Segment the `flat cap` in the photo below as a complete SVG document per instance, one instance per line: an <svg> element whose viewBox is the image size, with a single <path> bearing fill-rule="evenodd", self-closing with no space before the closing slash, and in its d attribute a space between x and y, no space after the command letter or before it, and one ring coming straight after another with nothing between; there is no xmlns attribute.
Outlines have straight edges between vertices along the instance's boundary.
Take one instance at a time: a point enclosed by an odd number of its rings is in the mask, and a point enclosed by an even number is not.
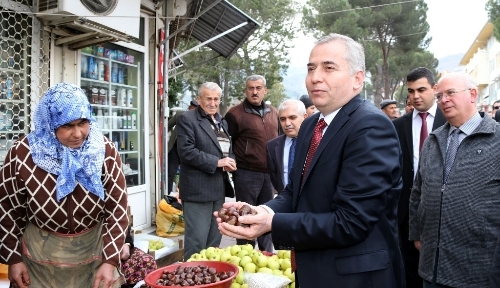
<svg viewBox="0 0 500 288"><path fill-rule="evenodd" d="M391 104L397 104L397 101L390 99L385 99L381 102L380 103L380 109L384 109L387 106Z"/></svg>
<svg viewBox="0 0 500 288"><path fill-rule="evenodd" d="M196 100L191 100L190 102L190 106L198 107L199 104L198 103Z"/></svg>
<svg viewBox="0 0 500 288"><path fill-rule="evenodd" d="M302 101L305 106L306 109L311 106L314 105L308 95L302 95L299 100Z"/></svg>

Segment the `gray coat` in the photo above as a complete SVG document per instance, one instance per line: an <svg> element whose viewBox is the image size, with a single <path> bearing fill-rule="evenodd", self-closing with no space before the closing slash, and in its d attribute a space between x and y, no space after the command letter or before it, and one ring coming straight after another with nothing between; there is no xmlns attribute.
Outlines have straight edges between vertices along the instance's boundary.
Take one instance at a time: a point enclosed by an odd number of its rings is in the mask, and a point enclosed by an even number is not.
<svg viewBox="0 0 500 288"><path fill-rule="evenodd" d="M198 108L182 113L177 120L177 146L178 152L181 162L181 169L179 183L180 198L185 201L198 202L211 202L225 198L223 175L223 169L216 166L219 159L223 158L223 153L209 120L201 115L199 109L202 108ZM222 123L227 131L227 122L222 119ZM230 149L230 157L234 159L234 155Z"/></svg>
<svg viewBox="0 0 500 288"><path fill-rule="evenodd" d="M500 224L500 162L498 158L500 151L500 126L486 114L475 131L461 142L446 186L443 185L443 161L446 151L448 132L450 127L448 123L432 132L426 140L420 157L419 168L410 198L410 231L409 240L421 240L419 273L425 280L433 281L434 265L438 243L439 247L436 283L456 287L488 287L488 278Z"/></svg>

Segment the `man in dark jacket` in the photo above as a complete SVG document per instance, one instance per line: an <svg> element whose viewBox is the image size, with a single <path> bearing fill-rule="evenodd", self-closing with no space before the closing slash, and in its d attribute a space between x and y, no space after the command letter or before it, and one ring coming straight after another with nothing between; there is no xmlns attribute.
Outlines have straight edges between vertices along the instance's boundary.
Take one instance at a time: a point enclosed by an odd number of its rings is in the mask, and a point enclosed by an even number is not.
<svg viewBox="0 0 500 288"><path fill-rule="evenodd" d="M253 205L259 205L265 203L273 198L273 188L267 166L266 153L266 143L270 140L278 137L278 114L275 108L264 103L263 99L267 92L266 81L264 77L260 75L252 75L247 78L245 91L246 95L246 99L238 105L232 108L227 112L225 117L228 123L229 129L229 133L232 138L233 150L235 154L238 167L237 171L233 173L235 190L236 200L246 202ZM264 251L273 252L273 246L270 234L257 237L258 248ZM255 240L242 240L238 239L236 244L243 244L250 243L255 246Z"/></svg>

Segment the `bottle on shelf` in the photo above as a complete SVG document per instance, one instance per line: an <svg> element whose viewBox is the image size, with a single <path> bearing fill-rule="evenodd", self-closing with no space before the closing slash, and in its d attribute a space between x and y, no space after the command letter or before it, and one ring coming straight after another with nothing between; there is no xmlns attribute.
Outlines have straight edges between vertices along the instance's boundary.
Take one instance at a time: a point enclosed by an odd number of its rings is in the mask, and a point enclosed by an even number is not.
<svg viewBox="0 0 500 288"><path fill-rule="evenodd" d="M119 103L119 105L117 106L126 107L127 105L127 93L125 89L124 88L120 88Z"/></svg>
<svg viewBox="0 0 500 288"><path fill-rule="evenodd" d="M116 111L112 112L112 129L115 130L113 129L118 129L118 116Z"/></svg>
<svg viewBox="0 0 500 288"><path fill-rule="evenodd" d="M120 146L120 144L117 137L115 137L113 141L114 144L116 149L119 150Z"/></svg>
<svg viewBox="0 0 500 288"><path fill-rule="evenodd" d="M133 107L133 93L132 89L127 89L127 107Z"/></svg>
<svg viewBox="0 0 500 288"><path fill-rule="evenodd" d="M88 78L88 61L87 56L83 55L81 55L81 77L84 78Z"/></svg>
<svg viewBox="0 0 500 288"><path fill-rule="evenodd" d="M121 141L120 150L122 151L126 149L125 145L125 141L123 140Z"/></svg>
<svg viewBox="0 0 500 288"><path fill-rule="evenodd" d="M103 114L102 109L99 108L97 111L97 116L96 116L98 124L98 127L101 129L103 129L104 124L103 121Z"/></svg>
<svg viewBox="0 0 500 288"><path fill-rule="evenodd" d="M111 82L116 83L118 83L118 65L115 63L112 64L111 73Z"/></svg>
<svg viewBox="0 0 500 288"><path fill-rule="evenodd" d="M109 82L109 67L105 62L104 65L104 81Z"/></svg>
<svg viewBox="0 0 500 288"><path fill-rule="evenodd" d="M112 106L116 106L117 105L116 98L116 89L111 89L110 92L110 103Z"/></svg>
<svg viewBox="0 0 500 288"><path fill-rule="evenodd" d="M98 104L99 100L99 88L97 87L92 87L91 94L91 104Z"/></svg>
<svg viewBox="0 0 500 288"><path fill-rule="evenodd" d="M134 142L130 141L129 148L129 150L133 151L134 149L133 143Z"/></svg>
<svg viewBox="0 0 500 288"><path fill-rule="evenodd" d="M131 113L128 111L126 111L126 117L127 129L132 129L132 122Z"/></svg>
<svg viewBox="0 0 500 288"><path fill-rule="evenodd" d="M107 89L104 88L100 88L99 91L99 104L102 105L108 105L107 100Z"/></svg>
<svg viewBox="0 0 500 288"><path fill-rule="evenodd" d="M98 80L103 81L104 81L104 76L105 72L104 65L104 61L100 60L98 62Z"/></svg>
<svg viewBox="0 0 500 288"><path fill-rule="evenodd" d="M109 113L108 111L104 111L103 122L103 130L108 130L109 128Z"/></svg>
<svg viewBox="0 0 500 288"><path fill-rule="evenodd" d="M120 84L124 84L124 76L123 72L124 72L122 67L118 67L118 83Z"/></svg>
<svg viewBox="0 0 500 288"><path fill-rule="evenodd" d="M95 68L95 62L94 57L90 56L88 57L87 58L88 62L87 73L87 77L91 79L94 79L96 73Z"/></svg>
<svg viewBox="0 0 500 288"><path fill-rule="evenodd" d="M131 116L131 120L132 124L131 125L131 129L137 129L137 117L135 112L132 112Z"/></svg>

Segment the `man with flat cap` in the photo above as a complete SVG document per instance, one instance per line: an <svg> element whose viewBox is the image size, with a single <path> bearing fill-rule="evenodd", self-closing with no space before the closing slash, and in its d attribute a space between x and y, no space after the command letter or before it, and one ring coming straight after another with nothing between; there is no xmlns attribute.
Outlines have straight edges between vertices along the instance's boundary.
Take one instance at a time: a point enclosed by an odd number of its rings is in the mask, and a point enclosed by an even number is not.
<svg viewBox="0 0 500 288"><path fill-rule="evenodd" d="M176 126L178 117L185 111L177 111L171 118L168 122L168 131L171 131L170 136L168 142L168 190L164 193L168 195L172 191L174 178L180 164L180 159L177 150L177 135ZM198 107L198 102L195 100L191 100L189 105L188 110L192 110Z"/></svg>
<svg viewBox="0 0 500 288"><path fill-rule="evenodd" d="M397 101L390 99L384 99L380 104L380 109L392 120L393 120L399 117L399 112L397 108Z"/></svg>
<svg viewBox="0 0 500 288"><path fill-rule="evenodd" d="M306 95L302 95L299 100L303 102L305 106L306 110L307 117L311 116L312 115L317 112L315 105L313 103L307 94Z"/></svg>

